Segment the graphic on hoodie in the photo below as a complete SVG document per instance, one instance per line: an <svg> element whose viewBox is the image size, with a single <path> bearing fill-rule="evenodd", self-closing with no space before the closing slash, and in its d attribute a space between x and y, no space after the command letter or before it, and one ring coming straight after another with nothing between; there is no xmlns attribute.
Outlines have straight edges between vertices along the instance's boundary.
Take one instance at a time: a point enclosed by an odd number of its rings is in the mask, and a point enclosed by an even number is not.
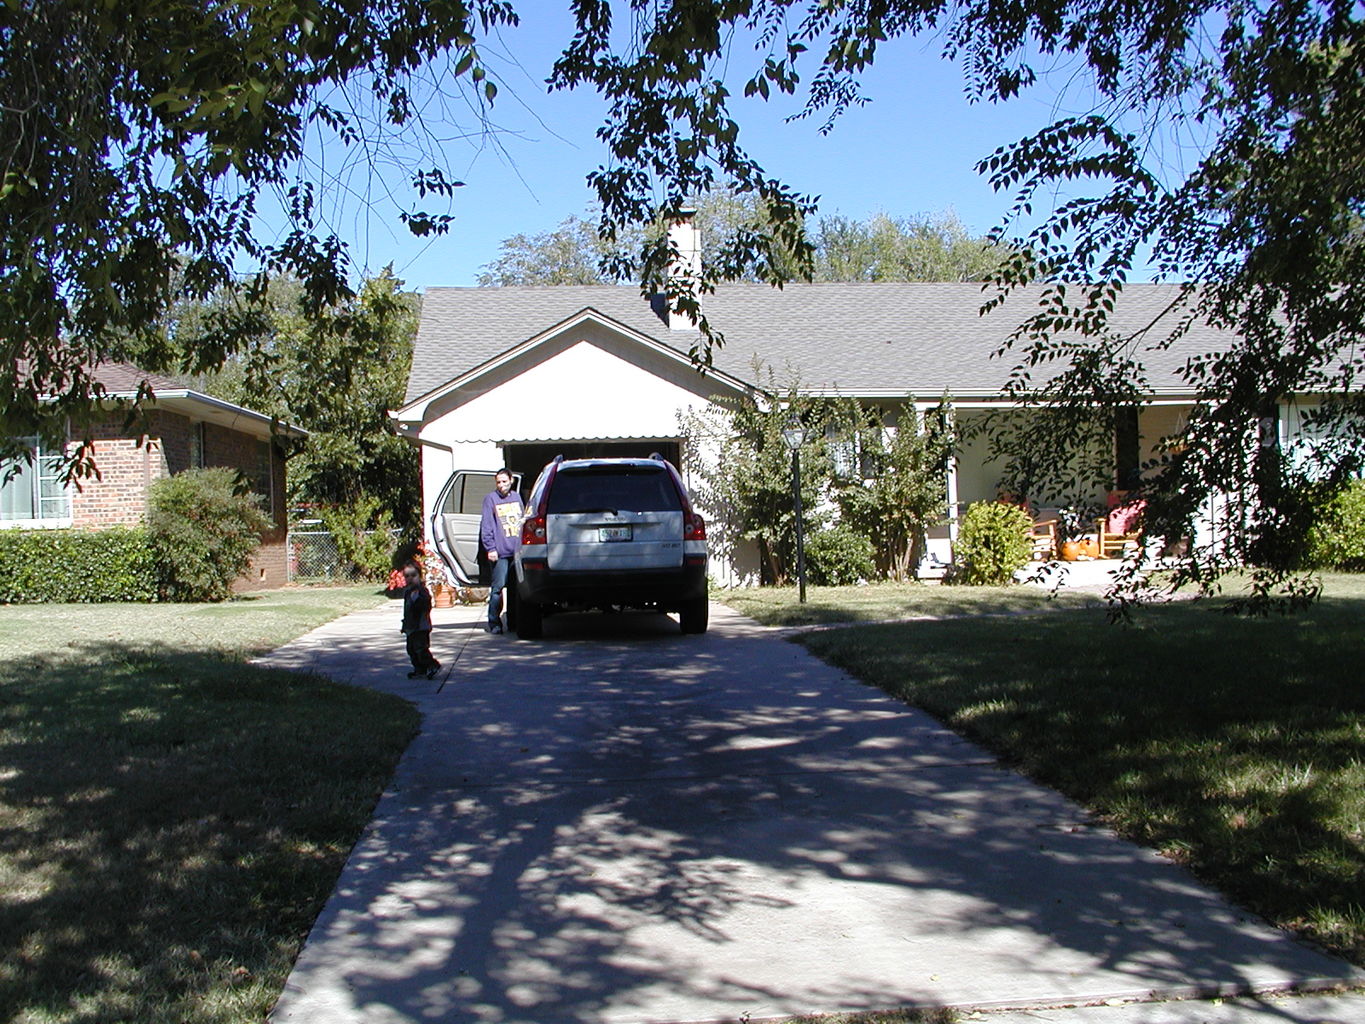
<svg viewBox="0 0 1365 1024"><path fill-rule="evenodd" d="M495 513L502 536L510 538L518 535L522 510L519 502L507 502L495 505Z"/></svg>

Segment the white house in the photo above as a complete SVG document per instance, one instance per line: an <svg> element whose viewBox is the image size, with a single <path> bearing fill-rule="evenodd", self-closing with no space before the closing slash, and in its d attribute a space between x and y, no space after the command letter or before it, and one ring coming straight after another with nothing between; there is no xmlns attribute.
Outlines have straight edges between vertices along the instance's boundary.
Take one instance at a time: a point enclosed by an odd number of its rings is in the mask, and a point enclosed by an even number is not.
<svg viewBox="0 0 1365 1024"><path fill-rule="evenodd" d="M802 391L855 397L893 409L913 395L925 409L950 395L955 415L964 424L1002 406L1011 363L992 356L1027 311L1028 297L1018 297L983 318L981 285L949 283L792 284L780 290L763 285L726 285L704 299L709 320L726 338L711 367L699 369L689 355L703 340L696 328L628 286L431 288L425 294L406 401L393 415L401 433L422 446L423 494L428 516L452 470L509 467L532 478L555 455L646 455L659 450L689 474L680 427L688 413L708 409L725 396L762 390L768 367L799 380ZM1223 348L1228 338L1211 327L1196 325L1175 346L1142 353L1154 396L1115 441L1115 478L1156 454L1157 442L1179 429L1194 397L1177 372L1190 355ZM965 445L944 479L951 517L929 542L934 555L948 562L957 514L972 502L997 498L1001 472L980 438ZM1169 304L1176 286L1128 284L1111 322L1120 329L1148 324ZM1295 407L1281 408L1281 434L1291 439L1299 420ZM733 581L747 576L752 567L742 558L717 574ZM695 250L695 240L684 237L680 249Z"/></svg>

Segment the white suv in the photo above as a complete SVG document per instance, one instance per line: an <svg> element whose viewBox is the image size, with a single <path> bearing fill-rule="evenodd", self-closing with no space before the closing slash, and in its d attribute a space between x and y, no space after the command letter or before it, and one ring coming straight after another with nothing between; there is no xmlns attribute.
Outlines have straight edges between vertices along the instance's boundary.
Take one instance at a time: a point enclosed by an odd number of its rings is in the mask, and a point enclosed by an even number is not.
<svg viewBox="0 0 1365 1024"><path fill-rule="evenodd" d="M683 633L704 633L708 625L707 550L704 519L694 511L679 471L657 454L647 459L556 459L545 467L530 493L515 570L509 619L522 640L540 637L544 615L566 608L640 607L678 613Z"/></svg>

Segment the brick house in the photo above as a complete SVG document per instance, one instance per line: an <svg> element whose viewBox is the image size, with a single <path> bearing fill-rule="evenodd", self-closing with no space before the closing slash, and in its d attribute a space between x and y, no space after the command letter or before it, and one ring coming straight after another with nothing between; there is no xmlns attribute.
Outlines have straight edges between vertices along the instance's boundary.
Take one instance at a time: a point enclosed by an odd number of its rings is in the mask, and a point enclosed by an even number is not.
<svg viewBox="0 0 1365 1024"><path fill-rule="evenodd" d="M266 589L283 585L287 579L287 519L283 438L307 436L300 428L279 424L267 415L191 390L127 364L103 364L95 373L110 399L131 399L144 382L155 392L142 421L130 428L118 411L91 426L88 435L99 476L64 485L58 476L61 453L44 450L36 440L32 445L32 463L0 467L0 501L0 528L99 528L140 525L147 511L149 486L156 480L193 468L226 466L243 472L255 491L265 496L272 523L236 590ZM69 452L87 438L71 436L66 443Z"/></svg>

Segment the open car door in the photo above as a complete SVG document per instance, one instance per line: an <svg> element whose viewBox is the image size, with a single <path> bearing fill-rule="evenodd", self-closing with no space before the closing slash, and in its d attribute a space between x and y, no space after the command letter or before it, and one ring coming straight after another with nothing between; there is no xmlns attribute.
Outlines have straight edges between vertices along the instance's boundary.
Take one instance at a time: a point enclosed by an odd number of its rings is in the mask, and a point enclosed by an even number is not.
<svg viewBox="0 0 1365 1024"><path fill-rule="evenodd" d="M449 478L440 493L430 519L430 535L438 553L458 583L463 586L487 586L490 581L490 570L480 548L479 531L482 503L485 496L495 489L496 470L457 470ZM520 489L520 475L514 475L513 489Z"/></svg>

